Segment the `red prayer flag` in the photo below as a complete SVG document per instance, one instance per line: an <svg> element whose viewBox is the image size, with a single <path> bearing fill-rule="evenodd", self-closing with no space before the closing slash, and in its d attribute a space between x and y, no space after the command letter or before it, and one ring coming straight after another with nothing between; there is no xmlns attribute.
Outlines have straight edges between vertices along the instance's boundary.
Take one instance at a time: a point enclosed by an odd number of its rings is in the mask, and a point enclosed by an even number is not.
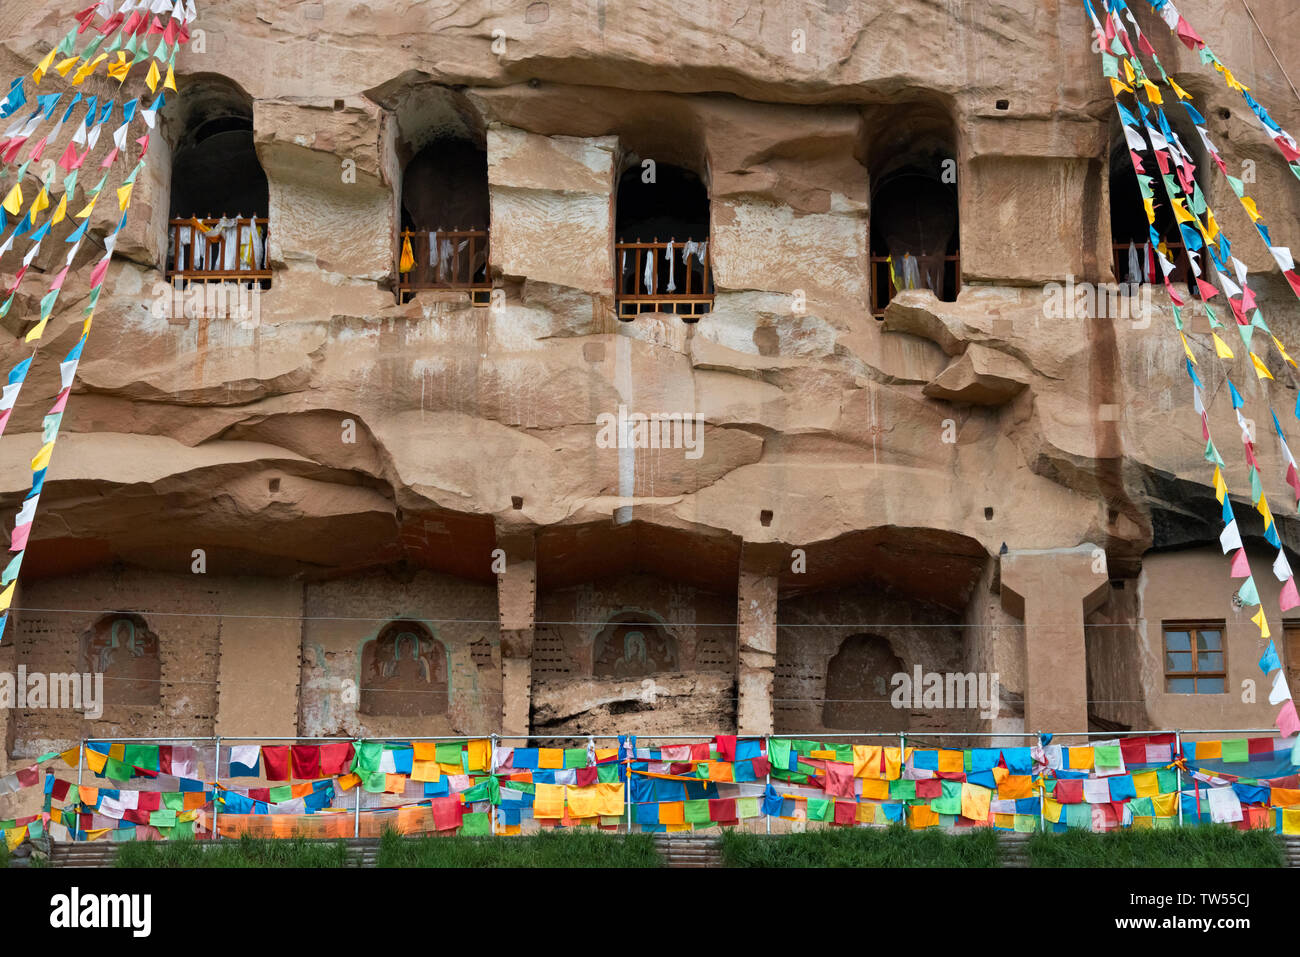
<svg viewBox="0 0 1300 957"><path fill-rule="evenodd" d="M69 781L62 779L56 778L53 785L52 794L53 800L62 802L66 798L71 786Z"/></svg>
<svg viewBox="0 0 1300 957"><path fill-rule="evenodd" d="M1058 779L1053 793L1056 800L1063 804L1072 804L1083 803L1083 783L1081 779Z"/></svg>
<svg viewBox="0 0 1300 957"><path fill-rule="evenodd" d="M461 827L463 816L463 807L459 797L436 798L432 800L432 813L435 830L447 830Z"/></svg>
<svg viewBox="0 0 1300 957"><path fill-rule="evenodd" d="M690 745L691 760L709 760L710 756L710 748L708 742L699 742Z"/></svg>
<svg viewBox="0 0 1300 957"><path fill-rule="evenodd" d="M1297 275L1294 270L1287 270L1283 273L1289 283L1297 296L1300 296L1300 276Z"/></svg>
<svg viewBox="0 0 1300 957"><path fill-rule="evenodd" d="M575 770L575 786L580 787L589 787L597 783L598 769L594 766Z"/></svg>
<svg viewBox="0 0 1300 957"><path fill-rule="evenodd" d="M1218 294L1218 290L1214 286L1197 276L1197 286L1203 300L1208 301L1213 298Z"/></svg>
<svg viewBox="0 0 1300 957"><path fill-rule="evenodd" d="M340 775L348 772L354 755L352 743L345 742L324 745L320 746L320 766L319 770L322 777Z"/></svg>
<svg viewBox="0 0 1300 957"><path fill-rule="evenodd" d="M734 763L737 737L736 735L716 735L716 747L720 760Z"/></svg>
<svg viewBox="0 0 1300 957"><path fill-rule="evenodd" d="M38 783L40 777L37 764L25 768L19 769L15 772L20 787L24 788L32 786Z"/></svg>
<svg viewBox="0 0 1300 957"><path fill-rule="evenodd" d="M322 776L320 768L321 760L320 747L316 745L293 745L291 749L293 778L303 780L313 780Z"/></svg>
<svg viewBox="0 0 1300 957"><path fill-rule="evenodd" d="M1194 50L1205 45L1203 40L1185 19L1180 14L1176 27L1176 32L1179 38L1189 49Z"/></svg>
<svg viewBox="0 0 1300 957"><path fill-rule="evenodd" d="M714 799L709 801L710 822L731 821L737 819L736 801L733 797L726 799Z"/></svg>
<svg viewBox="0 0 1300 957"><path fill-rule="evenodd" d="M1286 159L1290 162L1300 161L1300 153L1288 144L1283 137L1279 135L1274 140Z"/></svg>
<svg viewBox="0 0 1300 957"><path fill-rule="evenodd" d="M856 821L856 813L857 805L855 801L842 801L836 800L834 808L834 823L838 825L853 825Z"/></svg>
<svg viewBox="0 0 1300 957"><path fill-rule="evenodd" d="M925 779L916 781L916 798L934 799L942 796L942 782L936 778L934 779Z"/></svg>
<svg viewBox="0 0 1300 957"><path fill-rule="evenodd" d="M248 792L249 799L255 801L259 801L263 803L270 803L269 788L263 787L261 788L250 788Z"/></svg>
<svg viewBox="0 0 1300 957"><path fill-rule="evenodd" d="M154 791L138 791L137 809L143 811L148 811L159 810L161 807L161 793Z"/></svg>
<svg viewBox="0 0 1300 957"><path fill-rule="evenodd" d="M289 766L290 746L264 746L260 749L263 762L263 770L267 781L285 781L290 780L290 771Z"/></svg>
<svg viewBox="0 0 1300 957"><path fill-rule="evenodd" d="M70 141L58 162L57 165L69 172L73 169L72 164L77 160L77 152L74 144Z"/></svg>

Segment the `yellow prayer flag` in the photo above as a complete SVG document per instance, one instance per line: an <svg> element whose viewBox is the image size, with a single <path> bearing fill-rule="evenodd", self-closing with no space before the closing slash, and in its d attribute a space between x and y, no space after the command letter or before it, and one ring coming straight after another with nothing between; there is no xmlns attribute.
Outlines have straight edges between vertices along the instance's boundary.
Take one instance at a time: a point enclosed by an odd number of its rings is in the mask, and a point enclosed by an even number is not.
<svg viewBox="0 0 1300 957"><path fill-rule="evenodd" d="M1280 341L1274 335L1272 338L1275 346L1285 361L1293 367L1300 369L1296 362L1287 352Z"/></svg>
<svg viewBox="0 0 1300 957"><path fill-rule="evenodd" d="M71 68L80 60L80 56L71 56L59 62L54 68L57 73L61 76L66 77Z"/></svg>
<svg viewBox="0 0 1300 957"><path fill-rule="evenodd" d="M31 461L31 471L36 472L48 466L54 445L54 441L50 441L41 447L41 448Z"/></svg>
<svg viewBox="0 0 1300 957"><path fill-rule="evenodd" d="M1115 77L1109 77L1110 83L1112 89L1113 95L1117 97L1122 92L1134 93L1132 88L1128 86L1122 81Z"/></svg>
<svg viewBox="0 0 1300 957"><path fill-rule="evenodd" d="M50 220L51 225L57 225L65 218L67 207L67 197L66 192L61 198Z"/></svg>
<svg viewBox="0 0 1300 957"><path fill-rule="evenodd" d="M563 750L556 748L540 748L539 753L538 767L542 769L563 769Z"/></svg>
<svg viewBox="0 0 1300 957"><path fill-rule="evenodd" d="M1261 217L1253 198L1246 196L1241 196L1241 204L1244 206L1253 222L1258 222Z"/></svg>
<svg viewBox="0 0 1300 957"><path fill-rule="evenodd" d="M156 92L157 87L161 77L156 61L151 61L149 70L146 76L146 82L151 93Z"/></svg>
<svg viewBox="0 0 1300 957"><path fill-rule="evenodd" d="M1162 97L1157 87L1148 80L1144 80L1143 85L1148 97L1149 102L1156 105L1164 103Z"/></svg>
<svg viewBox="0 0 1300 957"><path fill-rule="evenodd" d="M169 64L165 80L163 85L165 89L177 91L177 87L175 83L174 72L173 67Z"/></svg>
<svg viewBox="0 0 1300 957"><path fill-rule="evenodd" d="M1209 242L1213 242L1220 233L1219 227L1212 211L1207 208L1206 213L1206 223L1205 228L1201 230L1203 234Z"/></svg>
<svg viewBox="0 0 1300 957"><path fill-rule="evenodd" d="M106 754L87 748L85 752L85 758L88 766L93 773L99 774L104 771L107 761L108 756Z"/></svg>
<svg viewBox="0 0 1300 957"><path fill-rule="evenodd" d="M80 757L80 746L71 748L60 753L59 757L63 760L65 764L71 768L77 768Z"/></svg>
<svg viewBox="0 0 1300 957"><path fill-rule="evenodd" d="M2 205L5 210L12 215L18 215L21 211L23 200L23 196L20 183L16 182L4 200Z"/></svg>
<svg viewBox="0 0 1300 957"><path fill-rule="evenodd" d="M486 739L469 740L466 745L466 768L469 772L478 771L487 771L490 758L490 741Z"/></svg>
<svg viewBox="0 0 1300 957"><path fill-rule="evenodd" d="M1183 207L1181 198L1175 198L1171 200L1171 207L1178 222L1192 222L1197 220Z"/></svg>
<svg viewBox="0 0 1300 957"><path fill-rule="evenodd" d="M1228 491L1219 466L1216 465L1213 480L1216 498L1222 504L1226 496Z"/></svg>
<svg viewBox="0 0 1300 957"><path fill-rule="evenodd" d="M1170 78L1166 78L1170 87L1180 99L1191 99L1191 95L1184 90Z"/></svg>
<svg viewBox="0 0 1300 957"><path fill-rule="evenodd" d="M1193 365L1197 364L1195 357L1189 347L1184 334L1180 330L1180 335L1186 356Z"/></svg>
<svg viewBox="0 0 1300 957"><path fill-rule="evenodd" d="M889 795L889 785L888 781L882 778L870 778L862 780L862 798L865 800L887 800Z"/></svg>
<svg viewBox="0 0 1300 957"><path fill-rule="evenodd" d="M625 786L623 782L598 782L596 786L597 810L600 815L618 817L625 808Z"/></svg>
<svg viewBox="0 0 1300 957"><path fill-rule="evenodd" d="M963 783L961 791L961 815L971 820L984 822L988 819L992 792L988 788L968 783Z"/></svg>
<svg viewBox="0 0 1300 957"><path fill-rule="evenodd" d="M33 72L33 81L38 86L41 80L51 67L54 61L57 51L56 49L51 49L47 55L42 59Z"/></svg>
<svg viewBox="0 0 1300 957"><path fill-rule="evenodd" d="M535 818L541 819L545 818L554 819L562 818L564 814L565 794L565 786L537 783L535 789L533 813Z"/></svg>
<svg viewBox="0 0 1300 957"><path fill-rule="evenodd" d="M8 849L12 851L25 840L28 832L28 826L25 825L21 827L7 829L3 831Z"/></svg>
<svg viewBox="0 0 1300 957"><path fill-rule="evenodd" d="M108 75L112 78L117 79L120 84L124 82L130 69L131 61L127 59L124 51L118 50L119 61L111 62L107 68Z"/></svg>
<svg viewBox="0 0 1300 957"><path fill-rule="evenodd" d="M124 211L129 205L134 182L118 188L117 193L119 204L119 208Z"/></svg>
<svg viewBox="0 0 1300 957"><path fill-rule="evenodd" d="M1128 58L1126 56L1122 61L1125 77L1125 78L1129 83L1133 83L1135 81L1136 75Z"/></svg>
<svg viewBox="0 0 1300 957"><path fill-rule="evenodd" d="M41 321L26 334L24 341L29 343L40 339L49 321L48 317Z"/></svg>
<svg viewBox="0 0 1300 957"><path fill-rule="evenodd" d="M92 213L98 197L95 195L82 211L76 214L75 218L82 219L88 218Z"/></svg>
<svg viewBox="0 0 1300 957"><path fill-rule="evenodd" d="M1300 809L1284 809L1281 811L1282 825L1282 833L1285 835L1291 835L1300 834Z"/></svg>
<svg viewBox="0 0 1300 957"><path fill-rule="evenodd" d="M1267 368L1257 355L1251 351L1250 356L1253 364L1256 370L1258 378L1262 379L1266 378L1271 380L1274 378Z"/></svg>
<svg viewBox="0 0 1300 957"><path fill-rule="evenodd" d="M1262 605L1259 610L1251 620L1259 627L1262 638L1269 638L1271 634L1268 625L1267 619Z"/></svg>
<svg viewBox="0 0 1300 957"><path fill-rule="evenodd" d="M1159 793L1158 786L1158 780L1156 771L1134 772L1132 776L1137 797L1153 797Z"/></svg>
<svg viewBox="0 0 1300 957"><path fill-rule="evenodd" d="M1274 520L1265 495L1261 494L1260 499L1256 506L1257 510L1263 518L1265 530L1274 523Z"/></svg>
<svg viewBox="0 0 1300 957"><path fill-rule="evenodd" d="M0 594L0 612L7 611L12 601L13 595L17 583L15 579Z"/></svg>
<svg viewBox="0 0 1300 957"><path fill-rule="evenodd" d="M1230 359L1234 357L1234 354L1224 341L1215 332L1211 332L1216 354L1221 358Z"/></svg>
<svg viewBox="0 0 1300 957"><path fill-rule="evenodd" d="M880 764L881 750L880 746L860 745L853 745L853 755L854 777L863 778L880 778Z"/></svg>

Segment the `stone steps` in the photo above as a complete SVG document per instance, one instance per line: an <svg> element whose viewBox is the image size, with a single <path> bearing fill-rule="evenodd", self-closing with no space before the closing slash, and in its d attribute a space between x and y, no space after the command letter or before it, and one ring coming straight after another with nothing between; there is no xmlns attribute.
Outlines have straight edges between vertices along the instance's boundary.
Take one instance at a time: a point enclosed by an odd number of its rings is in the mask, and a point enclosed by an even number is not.
<svg viewBox="0 0 1300 957"><path fill-rule="evenodd" d="M716 836L691 834L687 835L662 835L655 835L655 846L669 868L702 868L722 866L720 839Z"/></svg>

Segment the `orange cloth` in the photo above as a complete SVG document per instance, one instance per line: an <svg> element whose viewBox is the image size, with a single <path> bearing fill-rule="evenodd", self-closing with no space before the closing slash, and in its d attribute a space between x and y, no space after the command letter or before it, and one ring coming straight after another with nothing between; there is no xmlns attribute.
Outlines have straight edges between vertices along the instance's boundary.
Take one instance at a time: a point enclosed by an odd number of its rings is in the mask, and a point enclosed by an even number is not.
<svg viewBox="0 0 1300 957"><path fill-rule="evenodd" d="M466 745L467 759L466 767L469 772L489 770L489 766L491 746L490 741L486 739L469 740Z"/></svg>
<svg viewBox="0 0 1300 957"><path fill-rule="evenodd" d="M1003 800L1033 798L1032 776L1027 775L1007 775L1004 780L999 783L997 788L998 798Z"/></svg>
<svg viewBox="0 0 1300 957"><path fill-rule="evenodd" d="M915 805L910 808L908 824L911 829L921 829L939 825L939 814L927 805Z"/></svg>
<svg viewBox="0 0 1300 957"><path fill-rule="evenodd" d="M539 768L544 769L563 769L563 750L554 748L541 748L539 751Z"/></svg>
<svg viewBox="0 0 1300 957"><path fill-rule="evenodd" d="M561 785L539 784L535 785L534 806L533 810L535 818L542 818L555 819L563 817L565 802L565 787Z"/></svg>
<svg viewBox="0 0 1300 957"><path fill-rule="evenodd" d="M1280 788L1271 788L1269 805L1276 807L1292 807L1300 805L1300 790Z"/></svg>
<svg viewBox="0 0 1300 957"><path fill-rule="evenodd" d="M338 777L337 782L340 789L345 792L356 786L360 783L360 776L354 772Z"/></svg>
<svg viewBox="0 0 1300 957"><path fill-rule="evenodd" d="M888 781L881 779L865 779L862 783L862 798L866 800L887 800L889 796L889 786Z"/></svg>
<svg viewBox="0 0 1300 957"><path fill-rule="evenodd" d="M413 761L432 761L436 760L436 742L415 742L413 745Z"/></svg>
<svg viewBox="0 0 1300 957"><path fill-rule="evenodd" d="M853 776L860 778L881 778L881 747L866 745L853 745Z"/></svg>
<svg viewBox="0 0 1300 957"><path fill-rule="evenodd" d="M664 802L659 805L659 820L661 824L670 825L678 825L684 823L684 802Z"/></svg>
<svg viewBox="0 0 1300 957"><path fill-rule="evenodd" d="M887 780L898 780L901 776L901 770L903 758L899 748L887 748L884 751L885 770L884 775Z"/></svg>
<svg viewBox="0 0 1300 957"><path fill-rule="evenodd" d="M426 782L438 782L441 778L441 771L437 762L430 760L413 760L412 765L411 780Z"/></svg>
<svg viewBox="0 0 1300 957"><path fill-rule="evenodd" d="M598 815L614 817L619 816L625 811L624 783L620 782L601 782L596 784L596 806Z"/></svg>
<svg viewBox="0 0 1300 957"><path fill-rule="evenodd" d="M385 793L400 794L404 792L406 784L406 776L397 774L385 773Z"/></svg>
<svg viewBox="0 0 1300 957"><path fill-rule="evenodd" d="M964 752L960 750L951 750L941 749L938 753L938 771L945 773L964 772Z"/></svg>

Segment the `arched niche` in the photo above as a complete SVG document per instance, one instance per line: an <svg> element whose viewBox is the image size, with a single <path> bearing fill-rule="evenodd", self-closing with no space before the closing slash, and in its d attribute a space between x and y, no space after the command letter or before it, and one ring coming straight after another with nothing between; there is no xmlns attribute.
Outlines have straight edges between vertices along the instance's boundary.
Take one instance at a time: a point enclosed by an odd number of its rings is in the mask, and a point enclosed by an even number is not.
<svg viewBox="0 0 1300 957"><path fill-rule="evenodd" d="M267 260L269 185L254 146L252 99L236 83L218 75L201 74L187 80L177 96L163 110L162 133L172 147L167 256L169 277L187 280L224 281L245 279L267 285L270 275Z"/></svg>
<svg viewBox="0 0 1300 957"><path fill-rule="evenodd" d="M410 620L397 620L387 624L374 639L366 641L361 649L359 683L359 711L364 715L409 717L446 714L449 703L449 671L447 650L423 623Z"/></svg>
<svg viewBox="0 0 1300 957"><path fill-rule="evenodd" d="M85 672L104 675L103 695L105 711L116 708L158 707L161 702L161 667L159 639L140 614L114 613L100 618L82 638L82 661Z"/></svg>
<svg viewBox="0 0 1300 957"><path fill-rule="evenodd" d="M623 612L613 616L598 631L593 642L592 655L592 675L599 678L631 678L678 671L679 663L677 640L658 616L640 610Z"/></svg>
<svg viewBox="0 0 1300 957"><path fill-rule="evenodd" d="M394 259L399 299L406 301L423 289L459 289L473 291L475 303L485 302L490 285L490 204L486 144L486 126L480 113L463 93L432 82L418 73L408 73L366 94L386 110L384 162L394 186Z"/></svg>
<svg viewBox="0 0 1300 957"><path fill-rule="evenodd" d="M890 681L893 675L904 671L902 662L887 639L873 634L855 634L846 637L828 663L822 721L824 727L854 731L889 731L906 730L909 713L906 709L894 709L890 702Z"/></svg>
<svg viewBox="0 0 1300 957"><path fill-rule="evenodd" d="M871 107L864 110L864 149L871 193L870 230L872 313L879 318L893 295L901 289L930 289L940 301L955 301L961 284L957 133L949 108L935 99Z"/></svg>

